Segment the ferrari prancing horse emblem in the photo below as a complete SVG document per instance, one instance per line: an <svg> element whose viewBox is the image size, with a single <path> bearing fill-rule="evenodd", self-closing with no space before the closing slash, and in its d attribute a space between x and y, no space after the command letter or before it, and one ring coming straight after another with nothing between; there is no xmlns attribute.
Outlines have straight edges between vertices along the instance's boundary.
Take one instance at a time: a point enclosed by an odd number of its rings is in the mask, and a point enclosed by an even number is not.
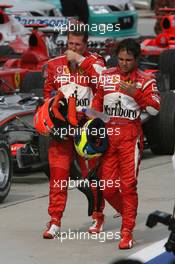
<svg viewBox="0 0 175 264"><path fill-rule="evenodd" d="M20 84L20 73L18 72L16 72L14 78L14 80L16 88L19 88Z"/></svg>

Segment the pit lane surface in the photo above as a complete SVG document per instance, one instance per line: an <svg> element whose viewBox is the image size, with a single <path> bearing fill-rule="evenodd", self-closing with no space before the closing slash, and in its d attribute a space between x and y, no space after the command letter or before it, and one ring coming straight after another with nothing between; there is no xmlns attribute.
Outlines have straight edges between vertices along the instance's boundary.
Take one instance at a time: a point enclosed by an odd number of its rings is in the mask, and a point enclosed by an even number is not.
<svg viewBox="0 0 175 264"><path fill-rule="evenodd" d="M69 190L69 197L62 225L62 232L68 232L61 238L65 238L63 242L57 238L51 241L42 239L42 233L45 227L45 223L49 220L47 213L48 195L48 182L46 176L42 173L32 173L25 177L14 176L11 192L4 203L0 205L0 242L1 246L0 255L0 262L8 264L18 264L61 263L72 264L81 262L86 263L99 264L111 263L112 260L129 256L150 245L155 242L163 239L169 235L167 227L159 225L153 229L148 229L145 224L148 214L157 209L171 213L173 209L174 201L175 172L173 170L170 156L153 156L150 151L145 151L142 162L138 188L139 190L139 206L137 224L134 235L136 243L133 249L120 252L117 248L118 241L116 232L119 232L120 224L120 219L113 219L114 210L107 205L105 211L106 218L105 233L97 237L89 237L87 235L80 237L80 232L86 232L92 220L87 217L87 201L83 194L75 189ZM71 236L69 232L74 232Z"/></svg>

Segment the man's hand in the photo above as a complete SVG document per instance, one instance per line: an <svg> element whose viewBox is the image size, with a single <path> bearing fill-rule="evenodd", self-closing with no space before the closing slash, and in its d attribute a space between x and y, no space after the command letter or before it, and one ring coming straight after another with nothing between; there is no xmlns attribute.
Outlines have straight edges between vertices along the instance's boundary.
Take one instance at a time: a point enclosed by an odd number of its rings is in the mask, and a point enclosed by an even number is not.
<svg viewBox="0 0 175 264"><path fill-rule="evenodd" d="M120 80L119 85L120 85L120 89L122 89L126 91L128 95L134 96L137 90L136 85L136 83L131 83L125 82Z"/></svg>
<svg viewBox="0 0 175 264"><path fill-rule="evenodd" d="M77 63L79 63L83 57L82 55L78 54L78 53L71 50L67 50L66 52L65 50L65 54L66 56L68 61L73 61Z"/></svg>

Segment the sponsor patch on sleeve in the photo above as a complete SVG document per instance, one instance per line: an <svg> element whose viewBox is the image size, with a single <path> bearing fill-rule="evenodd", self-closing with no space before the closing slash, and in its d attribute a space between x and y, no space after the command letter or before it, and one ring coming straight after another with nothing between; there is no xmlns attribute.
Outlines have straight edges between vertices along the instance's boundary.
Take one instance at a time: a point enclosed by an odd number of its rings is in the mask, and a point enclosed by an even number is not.
<svg viewBox="0 0 175 264"><path fill-rule="evenodd" d="M158 92L157 84L154 82L152 84L152 91L154 92Z"/></svg>
<svg viewBox="0 0 175 264"><path fill-rule="evenodd" d="M103 89L105 90L103 91L115 91L115 85L105 85Z"/></svg>
<svg viewBox="0 0 175 264"><path fill-rule="evenodd" d="M152 95L152 99L158 103L160 103L160 99L159 96L155 95Z"/></svg>

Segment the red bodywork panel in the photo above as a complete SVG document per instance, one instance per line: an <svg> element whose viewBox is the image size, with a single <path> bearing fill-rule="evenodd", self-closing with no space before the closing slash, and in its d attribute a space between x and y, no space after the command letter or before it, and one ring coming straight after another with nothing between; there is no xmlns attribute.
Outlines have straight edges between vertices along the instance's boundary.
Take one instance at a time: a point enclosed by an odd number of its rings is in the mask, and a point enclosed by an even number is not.
<svg viewBox="0 0 175 264"><path fill-rule="evenodd" d="M17 153L17 150L22 147L26 146L25 145L24 143L16 143L11 145L10 144L11 154L13 157L16 157Z"/></svg>
<svg viewBox="0 0 175 264"><path fill-rule="evenodd" d="M160 55L160 53L167 49L175 49L175 8L162 8L158 10L163 13L162 14L161 16L157 16L159 17L157 18L161 20L160 23L162 29L162 33L157 35L155 38L147 39L144 40L141 44L142 53L144 56L151 55Z"/></svg>
<svg viewBox="0 0 175 264"><path fill-rule="evenodd" d="M29 72L41 72L43 66L49 59L49 53L47 48L46 41L44 33L38 31L38 28L46 26L44 25L38 25L34 24L26 26L33 28L29 37L26 36L26 41L28 37L28 43L24 42L22 37L18 36L14 40L9 43L9 47L14 51L19 54L21 54L20 58L14 59L8 59L8 57L2 56L0 59L1 64L4 63L0 70L0 80L1 92L8 93L16 90L20 90L21 83L25 76ZM5 12L5 8L10 8L10 5L2 4L0 7L0 18L1 24L7 24L9 21L9 15ZM1 33L0 40L2 40L3 36Z"/></svg>
<svg viewBox="0 0 175 264"><path fill-rule="evenodd" d="M20 89L20 86L23 79L28 72L41 72L42 70L43 65L45 65L49 59L49 54L45 41L45 35L41 32L40 32L35 28L39 27L36 24L29 38L28 48L25 50L19 59L10 59L6 62L4 64L2 68L0 68L0 76L1 90L6 93L9 93L11 89L12 90Z"/></svg>

